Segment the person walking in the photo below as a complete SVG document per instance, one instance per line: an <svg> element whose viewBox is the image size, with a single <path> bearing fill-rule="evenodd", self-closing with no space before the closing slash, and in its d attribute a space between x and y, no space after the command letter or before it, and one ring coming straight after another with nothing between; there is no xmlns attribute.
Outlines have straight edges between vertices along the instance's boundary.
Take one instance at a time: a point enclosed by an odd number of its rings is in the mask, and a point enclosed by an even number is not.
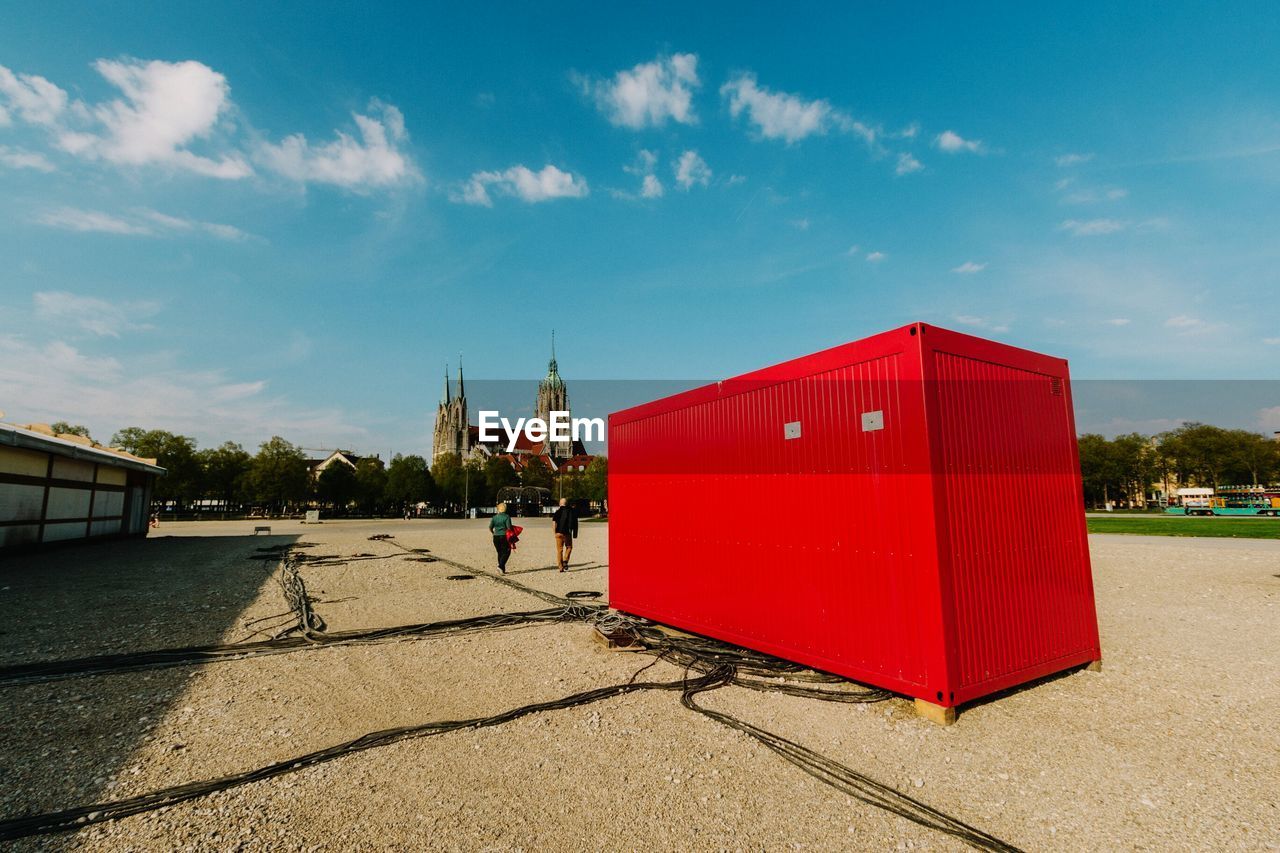
<svg viewBox="0 0 1280 853"><path fill-rule="evenodd" d="M556 545L557 561L560 572L565 572L573 549L573 540L578 536L578 516L576 510L568 504L567 499L561 498L558 507L552 516Z"/></svg>
<svg viewBox="0 0 1280 853"><path fill-rule="evenodd" d="M512 522L506 511L508 505L504 502L497 505L497 513L491 518L489 526L498 559L498 568L501 573L506 574L506 565L511 553L511 547L508 536L513 527Z"/></svg>

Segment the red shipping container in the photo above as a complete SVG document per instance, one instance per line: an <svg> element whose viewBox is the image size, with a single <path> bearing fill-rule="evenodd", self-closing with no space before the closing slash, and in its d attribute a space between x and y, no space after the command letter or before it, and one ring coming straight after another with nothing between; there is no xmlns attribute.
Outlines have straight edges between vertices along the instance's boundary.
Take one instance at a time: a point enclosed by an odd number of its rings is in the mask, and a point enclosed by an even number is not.
<svg viewBox="0 0 1280 853"><path fill-rule="evenodd" d="M918 323L612 414L609 422L610 604L621 611L772 654L948 708L1042 676L1101 659L1067 363L1061 359Z"/></svg>

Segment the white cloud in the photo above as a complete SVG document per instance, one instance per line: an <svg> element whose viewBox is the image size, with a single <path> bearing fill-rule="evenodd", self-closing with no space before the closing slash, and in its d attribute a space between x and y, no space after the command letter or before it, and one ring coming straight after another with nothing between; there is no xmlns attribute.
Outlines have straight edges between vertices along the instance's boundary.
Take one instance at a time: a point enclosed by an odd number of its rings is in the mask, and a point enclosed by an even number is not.
<svg viewBox="0 0 1280 853"><path fill-rule="evenodd" d="M118 165L164 165L226 180L247 177L253 169L236 153L215 158L194 154L187 145L211 137L222 116L230 109L229 87L224 76L199 62L189 60L180 62L128 60L98 60L93 67L125 96L97 106L90 111L105 132L101 134L64 130L59 135L59 146L67 152L92 159L99 158Z"/></svg>
<svg viewBox="0 0 1280 853"><path fill-rule="evenodd" d="M1003 333L1009 331L1010 327L1008 324L996 322L988 318L971 315L957 315L954 319L959 324L984 330L997 333Z"/></svg>
<svg viewBox="0 0 1280 853"><path fill-rule="evenodd" d="M257 155L265 166L292 180L330 184L357 191L375 187L383 187L416 182L422 178L405 149L408 139L403 116L398 108L375 99L370 102L367 114L353 113L352 117L360 133L360 140L339 129L334 140L313 146L302 133L291 135L278 144L263 143Z"/></svg>
<svg viewBox="0 0 1280 853"><path fill-rule="evenodd" d="M36 220L40 224L72 231L111 233L127 235L155 235L165 232L203 232L224 240L241 241L249 239L251 235L231 225L181 218L145 208L139 208L126 217L95 211L66 207L62 207L42 213Z"/></svg>
<svg viewBox="0 0 1280 853"><path fill-rule="evenodd" d="M124 332L147 329L152 327L140 321L159 312L159 304L148 301L132 301L116 303L61 291L35 292L33 296L36 315L40 319L57 323L68 323L95 335L117 338Z"/></svg>
<svg viewBox="0 0 1280 853"><path fill-rule="evenodd" d="M1128 326L1132 321L1127 318L1113 318L1104 321L1105 324L1118 327Z"/></svg>
<svg viewBox="0 0 1280 853"><path fill-rule="evenodd" d="M906 151L899 154L895 171L896 175L904 175L913 173L921 170L924 168L923 164L912 155Z"/></svg>
<svg viewBox="0 0 1280 853"><path fill-rule="evenodd" d="M732 174L725 181L725 186L730 187L738 185L747 181L746 175Z"/></svg>
<svg viewBox="0 0 1280 853"><path fill-rule="evenodd" d="M1199 317L1184 314L1170 317L1165 321L1164 326L1172 331L1177 336L1203 336L1210 335L1227 329L1227 324L1215 321L1207 321Z"/></svg>
<svg viewBox="0 0 1280 853"><path fill-rule="evenodd" d="M1105 189L1083 189L1065 196L1062 201L1072 204L1083 204L1096 203L1102 201L1112 201L1125 198L1129 194L1127 189L1114 187Z"/></svg>
<svg viewBox="0 0 1280 853"><path fill-rule="evenodd" d="M686 150L681 155L674 167L676 183L683 190L688 190L695 184L707 186L712 176L712 172L702 157L693 150Z"/></svg>
<svg viewBox="0 0 1280 853"><path fill-rule="evenodd" d="M97 60L92 67L121 93L117 98L94 105L68 100L66 92L43 78L16 74L0 66L0 118L18 117L47 129L62 152L85 159L130 167L159 166L222 179L241 179L253 174L253 167L233 137L238 127L229 119L235 112L226 76L198 61ZM313 145L303 134L292 134L277 143L265 141L250 145L253 157L271 170L294 181L326 183L357 191L418 182L422 178L409 153L404 117L397 107L372 99L366 111L352 113L356 133L337 129L332 140ZM24 167L41 168L34 159L23 154Z"/></svg>
<svg viewBox="0 0 1280 853"><path fill-rule="evenodd" d="M945 130L935 138L935 145L941 150L948 153L968 152L973 153L982 153L986 150L981 140L967 140L952 130Z"/></svg>
<svg viewBox="0 0 1280 853"><path fill-rule="evenodd" d="M627 173L641 178L641 185L638 197L648 199L661 198L665 192L664 186L654 173L658 159L656 153L643 149L638 153L636 161L632 164L623 166L623 171ZM614 197L625 199L636 199L636 195L630 192L612 188L611 193Z"/></svg>
<svg viewBox="0 0 1280 853"><path fill-rule="evenodd" d="M624 171L638 175L651 174L655 170L658 160L658 156L655 152L645 149L641 149L638 154L636 163L631 166L624 167Z"/></svg>
<svg viewBox="0 0 1280 853"><path fill-rule="evenodd" d="M1089 161L1094 157L1094 153L1070 153L1058 156L1053 160L1058 167L1068 167L1082 164Z"/></svg>
<svg viewBox="0 0 1280 853"><path fill-rule="evenodd" d="M845 253L848 256L853 257L859 255L860 251L860 245L854 244L847 249Z"/></svg>
<svg viewBox="0 0 1280 853"><path fill-rule="evenodd" d="M805 231L809 229L811 224L810 220L807 218L799 218L790 220L791 225L798 230Z"/></svg>
<svg viewBox="0 0 1280 853"><path fill-rule="evenodd" d="M613 124L638 129L648 126L661 126L669 120L691 125L697 121L692 105L692 94L700 85L697 70L697 55L686 53L663 57L617 72L611 80L596 81L580 78L584 91L594 97L598 106Z"/></svg>
<svg viewBox="0 0 1280 853"><path fill-rule="evenodd" d="M269 393L266 381L255 379L231 379L221 370L189 370L167 364L169 357L151 353L128 361L108 355L90 355L61 340L35 343L20 337L0 335L0 398L14 403L7 407L9 420L48 422L63 419L88 425L96 435L110 436L117 429L135 424L195 436L205 445L232 439L252 446L276 433L296 442L320 446L338 441L355 443L368 436L367 429L355 425L342 410L306 408Z"/></svg>
<svg viewBox="0 0 1280 853"><path fill-rule="evenodd" d="M47 126L55 123L66 108L68 102L67 93L59 87L42 77L34 75L20 74L15 75L10 69L0 65L0 93L7 101L9 109L28 123ZM0 125L7 125L12 121L8 110L0 110Z"/></svg>
<svg viewBox="0 0 1280 853"><path fill-rule="evenodd" d="M815 134L824 134L833 128L860 136L869 144L875 144L879 131L855 120L823 99L807 100L798 95L782 92L775 92L758 85L754 73L741 73L724 84L720 90L721 95L728 98L730 113L735 119L745 112L747 120L764 139L783 139L788 145Z"/></svg>
<svg viewBox="0 0 1280 853"><path fill-rule="evenodd" d="M1280 337L1269 337L1263 339L1263 344L1269 346L1280 346Z"/></svg>
<svg viewBox="0 0 1280 853"><path fill-rule="evenodd" d="M30 353L41 361L40 367L63 374L74 379L95 382L109 381L118 379L122 372L120 362L112 357L91 357L82 354L74 347L62 341L52 341L43 348ZM15 348L12 339L0 338L0 352L13 352ZM0 367L0 385L6 378L4 368Z"/></svg>
<svg viewBox="0 0 1280 853"><path fill-rule="evenodd" d="M13 169L31 169L44 172L52 172L56 170L54 165L43 154L0 145L0 164Z"/></svg>
<svg viewBox="0 0 1280 853"><path fill-rule="evenodd" d="M133 223L105 213L65 207L48 211L40 215L37 220L41 224L62 229L85 232L97 232L119 234L149 234L153 231L146 226Z"/></svg>
<svg viewBox="0 0 1280 853"><path fill-rule="evenodd" d="M144 208L137 211L139 216L164 229L179 231L202 231L224 240L235 241L241 241L249 239L251 235L231 225L182 218L169 215L153 210Z"/></svg>
<svg viewBox="0 0 1280 853"><path fill-rule="evenodd" d="M452 201L485 206L493 206L488 189L492 188L506 194L515 196L528 203L536 203L559 198L583 198L590 192L585 178L563 171L549 164L537 173L522 165L516 165L501 172L491 171L474 173L460 192L451 195Z"/></svg>
<svg viewBox="0 0 1280 853"><path fill-rule="evenodd" d="M967 261L956 267L951 269L951 272L959 274L975 274L985 269L988 265L986 262L978 263L971 261Z"/></svg>
<svg viewBox="0 0 1280 853"><path fill-rule="evenodd" d="M880 263L887 259L887 254L879 251L874 251L866 254L866 261L873 263Z"/></svg>
<svg viewBox="0 0 1280 853"><path fill-rule="evenodd" d="M1089 220L1081 220L1069 219L1061 223L1058 230L1066 231L1075 236L1093 236L1109 234L1121 231L1128 227L1128 223L1116 219L1100 218Z"/></svg>

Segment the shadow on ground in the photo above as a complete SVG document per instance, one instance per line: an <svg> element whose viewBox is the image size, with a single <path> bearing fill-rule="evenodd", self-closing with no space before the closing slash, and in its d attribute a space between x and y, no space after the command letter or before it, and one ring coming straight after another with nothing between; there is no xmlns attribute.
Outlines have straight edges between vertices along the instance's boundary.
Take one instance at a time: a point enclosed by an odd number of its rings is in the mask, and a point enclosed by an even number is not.
<svg viewBox="0 0 1280 853"><path fill-rule="evenodd" d="M297 536L169 537L82 544L6 558L0 570L0 665L7 665L216 643L243 637L242 616L261 595L279 565L269 551L294 543ZM39 684L0 687L0 780L0 819L118 798L117 781L128 777L130 757L151 738L155 726L181 700L198 667L184 667L78 678ZM61 849L62 835L28 840L42 849ZM282 598L263 615L289 609Z"/></svg>

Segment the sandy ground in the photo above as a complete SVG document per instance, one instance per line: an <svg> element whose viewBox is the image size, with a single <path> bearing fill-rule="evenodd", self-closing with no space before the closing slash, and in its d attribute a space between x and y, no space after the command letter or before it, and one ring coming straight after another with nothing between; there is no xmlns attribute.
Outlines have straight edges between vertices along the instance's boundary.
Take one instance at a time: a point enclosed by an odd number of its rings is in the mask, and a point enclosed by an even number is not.
<svg viewBox="0 0 1280 853"><path fill-rule="evenodd" d="M731 688L705 695L704 702L782 735L1027 849L1275 849L1280 842L1280 740L1272 713L1280 700L1280 542L1095 536L1091 538L1105 662L1103 673L1071 673L966 709L955 726L943 729L914 717L906 700L849 707ZM401 742L147 814L16 844L19 849L772 849L789 848L954 849L958 842L847 797L816 781L746 737L682 708L675 693L645 692L524 718L506 725ZM113 799L253 768L392 726L480 716L628 679L651 658L600 649L580 624L559 624L296 653L0 689L0 817ZM273 522L272 538L244 536L253 526L242 522L165 525L146 541L75 547L11 558L0 569L0 664L261 638L290 623L273 561L257 549L296 541L308 558L299 569L329 630L369 628L548 606L542 600L486 579L447 580L461 565L487 569L496 561L482 521ZM512 579L544 591L607 590L607 524L585 524L569 574L554 572L550 530L534 521L511 562ZM642 677L675 680L681 673L661 663Z"/></svg>

